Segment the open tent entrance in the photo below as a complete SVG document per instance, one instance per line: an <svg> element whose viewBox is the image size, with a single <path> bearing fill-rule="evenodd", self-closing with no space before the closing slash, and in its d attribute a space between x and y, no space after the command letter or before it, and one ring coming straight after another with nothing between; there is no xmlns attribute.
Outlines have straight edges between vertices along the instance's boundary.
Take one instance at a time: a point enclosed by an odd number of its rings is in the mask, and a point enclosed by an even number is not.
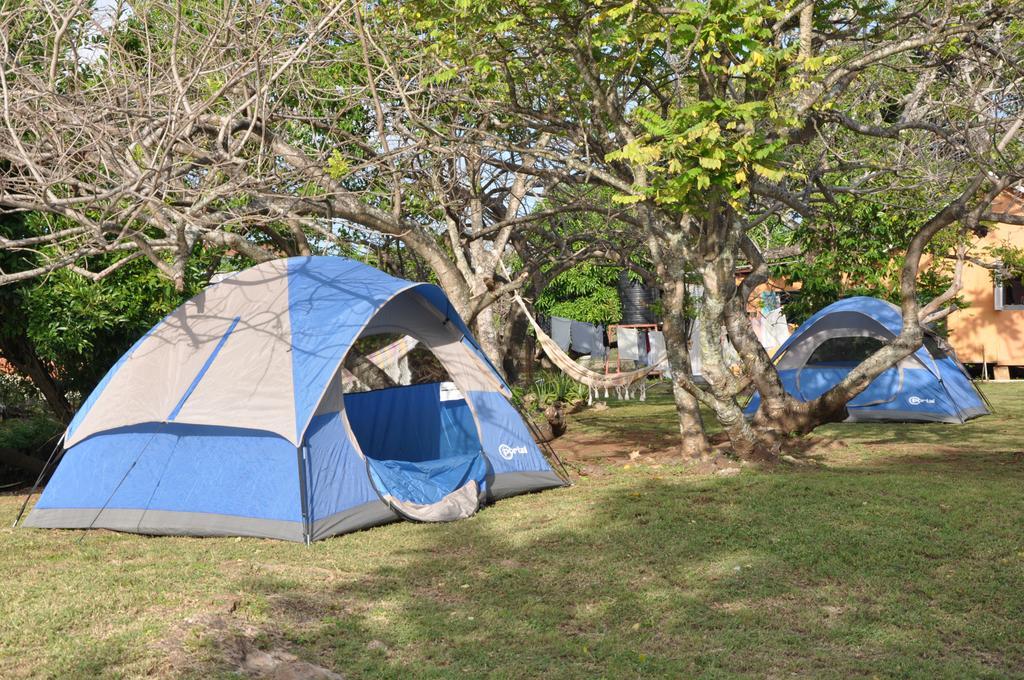
<svg viewBox="0 0 1024 680"><path fill-rule="evenodd" d="M398 512L413 519L436 521L463 517L477 510L479 491L484 488L487 471L475 419L466 401L438 359L425 347L417 346L402 357L393 349L395 363L387 366L389 373L409 383L368 390L357 380L345 380L344 398L345 411L353 436L365 458L372 483L379 494ZM374 346L385 349L402 345L404 338L392 334L362 336L354 348L370 355Z"/></svg>
<svg viewBox="0 0 1024 680"><path fill-rule="evenodd" d="M375 365L390 376L391 386L367 385L346 370L342 370L342 409L353 439L366 462L369 478L380 497L401 516L422 521L448 521L473 515L486 494L488 477L491 473L481 444L478 423L464 392L484 386L477 384L485 373L454 327L433 315L417 295L405 295L391 302L369 323L353 346L359 354L373 358Z"/></svg>

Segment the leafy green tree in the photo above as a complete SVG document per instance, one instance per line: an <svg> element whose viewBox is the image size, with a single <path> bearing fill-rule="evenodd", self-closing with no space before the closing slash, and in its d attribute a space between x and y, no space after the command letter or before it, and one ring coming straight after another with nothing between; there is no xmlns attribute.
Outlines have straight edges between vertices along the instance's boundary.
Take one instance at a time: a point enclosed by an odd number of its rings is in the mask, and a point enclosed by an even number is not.
<svg viewBox="0 0 1024 680"><path fill-rule="evenodd" d="M536 300L534 304L538 311L549 316L559 316L592 323L607 324L617 322L621 317L621 306L617 288L619 269L593 262L584 262L555 276Z"/></svg>
<svg viewBox="0 0 1024 680"><path fill-rule="evenodd" d="M243 266L247 263L236 256L227 258L209 251L191 261L181 290L143 259L121 255L97 256L91 264L99 269L116 268L98 283L69 268L59 269L45 279L34 279L0 287L0 355L9 361L41 391L54 415L65 424L72 417L76 399L89 393L112 365L141 335L185 300L199 291L219 269ZM28 238L45 230L40 223L48 220L46 216L31 213L0 215L0 236L7 239ZM0 250L0 266L6 271L18 271L34 266L41 255Z"/></svg>
<svg viewBox="0 0 1024 680"><path fill-rule="evenodd" d="M817 311L843 297L861 295L881 298L900 304L900 273L903 253L915 230L915 210L842 196L822 209L820 218L812 224L799 224L789 237L801 245L801 256L771 267L774 276L800 288L786 305L787 318L793 323L800 323ZM918 277L918 295L922 301L931 300L949 288L952 282L954 264L942 256L956 246L949 241L956 236L948 232L940 235L929 246L930 264Z"/></svg>
<svg viewBox="0 0 1024 680"><path fill-rule="evenodd" d="M60 421L67 423L73 415L73 409L55 376L53 368L37 351L28 332L29 318L24 305L26 290L31 284L21 284L0 287L0 356L13 366L22 375L28 377L44 397L50 409ZM28 233L25 216L21 214L0 214L0 238L8 240L25 237ZM9 272L18 272L33 266L30 258L16 252L0 251L0 269Z"/></svg>
<svg viewBox="0 0 1024 680"><path fill-rule="evenodd" d="M189 272L184 290L180 291L147 262L136 260L101 282L92 282L69 270L57 271L44 282L35 282L25 287L21 295L28 335L38 355L53 366L61 389L66 393L86 396L119 357L143 334L186 299L197 292L204 282L202 272Z"/></svg>
<svg viewBox="0 0 1024 680"><path fill-rule="evenodd" d="M545 162L535 171L548 182L599 185L613 190L619 205L636 208L629 216L665 287L666 330L684 444L694 452L707 451L694 408L697 400L715 412L738 455L774 457L784 437L845 415L845 404L883 371L914 351L922 342L921 322L942 317L954 308L955 285L924 301L918 285L923 257L934 238L948 229L956 234L946 242L956 244L983 219L993 199L1022 176L1021 114L1017 67L1024 54L1019 0L937 5L926 0L874 3L725 0L655 4L629 0L589 3L559 1L447 3L423 0L397 3L398 13L431 40L430 53L448 81L474 84L449 91L451 101L468 92L490 112L491 144L512 154L528 148ZM906 235L890 244L902 255L895 280L906 324L899 338L870 357L819 399L803 403L785 393L772 362L755 337L746 314L747 298L771 271L756 234L772 221L828 229L829 207L845 196L863 205L866 216L906 190L928 193L929 201L908 215ZM698 275L705 293L701 307L703 386L690 379L685 346L685 280ZM754 422L744 419L740 399L753 384L764 397ZM737 282L737 267L749 264L750 275ZM858 235L863 244L878 236L870 229ZM790 242L801 257L804 242Z"/></svg>

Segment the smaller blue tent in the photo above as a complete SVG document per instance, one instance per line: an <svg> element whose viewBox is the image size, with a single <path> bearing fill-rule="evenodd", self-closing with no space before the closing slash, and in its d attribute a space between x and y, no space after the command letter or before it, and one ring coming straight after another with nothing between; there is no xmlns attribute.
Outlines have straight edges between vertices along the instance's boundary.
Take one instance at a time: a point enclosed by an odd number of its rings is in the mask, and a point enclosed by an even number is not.
<svg viewBox="0 0 1024 680"><path fill-rule="evenodd" d="M396 279L361 263L336 257L304 257L263 263L220 281L174 311L139 340L115 365L87 399L66 431L64 456L25 525L55 528L105 528L146 534L243 535L310 541L399 519L446 521L469 517L486 501L565 484L549 465L511 402L511 391L481 351L439 287ZM344 363L357 339L391 334L410 338L432 353L448 373L452 383L412 384L358 393Z"/></svg>
<svg viewBox="0 0 1024 680"><path fill-rule="evenodd" d="M774 358L783 385L788 393L804 401L815 399L837 384L858 364L899 334L902 327L901 309L888 302L871 297L851 297L832 304L816 313L797 329L778 350ZM962 423L971 418L988 414L989 410L953 351L943 340L926 329L924 344L915 353L881 374L860 394L848 403L849 421L881 421ZM752 417L760 405L760 396L756 393L744 412Z"/></svg>

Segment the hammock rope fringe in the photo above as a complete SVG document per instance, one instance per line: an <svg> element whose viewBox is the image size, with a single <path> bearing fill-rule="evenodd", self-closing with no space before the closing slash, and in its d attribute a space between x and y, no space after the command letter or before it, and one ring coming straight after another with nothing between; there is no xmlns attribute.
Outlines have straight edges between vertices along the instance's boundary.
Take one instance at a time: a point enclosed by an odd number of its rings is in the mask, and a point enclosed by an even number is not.
<svg viewBox="0 0 1024 680"><path fill-rule="evenodd" d="M599 373L576 362L549 336L543 330L529 311L524 301L517 292L513 296L533 328L544 352L553 364L576 381L588 387L588 405L592 405L595 396L599 397L599 391L604 390L604 399L609 397L609 388L614 388L618 399L631 399L631 394L636 388L639 400L646 400L646 378L656 367L650 366L632 371L609 374ZM639 383L638 388L633 387Z"/></svg>

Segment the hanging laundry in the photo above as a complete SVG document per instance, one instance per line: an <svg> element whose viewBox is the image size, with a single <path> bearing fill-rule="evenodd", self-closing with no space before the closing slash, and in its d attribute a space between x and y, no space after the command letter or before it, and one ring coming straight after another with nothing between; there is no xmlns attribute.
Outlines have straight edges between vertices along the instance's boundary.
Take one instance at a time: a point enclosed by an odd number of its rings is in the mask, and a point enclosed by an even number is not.
<svg viewBox="0 0 1024 680"><path fill-rule="evenodd" d="M775 308L766 315L764 319L764 327L762 343L766 348L773 349L779 348L788 338L790 334L787 319L781 308Z"/></svg>
<svg viewBox="0 0 1024 680"><path fill-rule="evenodd" d="M593 325L585 322L573 320L570 326L570 346L572 350L582 354L590 354L593 349Z"/></svg>
<svg viewBox="0 0 1024 680"><path fill-rule="evenodd" d="M691 323L689 341L689 349L691 370L691 374L695 377L701 376L702 367L701 338L701 328L699 318L694 318Z"/></svg>
<svg viewBox="0 0 1024 680"><path fill-rule="evenodd" d="M648 333L651 349L648 358L647 364L664 373L668 371L669 367L667 355L667 349L663 332L659 331L652 331Z"/></svg>
<svg viewBox="0 0 1024 680"><path fill-rule="evenodd" d="M596 325L594 331L593 350L591 354L592 357L602 359L607 356L607 347L605 343L606 335L606 331L605 327L601 325Z"/></svg>
<svg viewBox="0 0 1024 680"><path fill-rule="evenodd" d="M636 328L617 328L617 334L619 358L638 361L640 359L639 340L639 336Z"/></svg>
<svg viewBox="0 0 1024 680"><path fill-rule="evenodd" d="M765 328L763 312L757 311L750 315L750 320L752 329L759 342L763 345L765 345Z"/></svg>
<svg viewBox="0 0 1024 680"><path fill-rule="evenodd" d="M554 341L563 351L567 351L570 347L571 329L572 320L554 316L551 319L551 337Z"/></svg>
<svg viewBox="0 0 1024 680"><path fill-rule="evenodd" d="M387 374L392 381L400 385L408 385L411 381L411 372L408 360L408 354L418 345L419 341L411 336L406 335L398 340L376 351L366 355L367 359Z"/></svg>
<svg viewBox="0 0 1024 680"><path fill-rule="evenodd" d="M572 321L570 336L572 349L581 354L604 356L604 334L603 327L589 323L576 321Z"/></svg>

